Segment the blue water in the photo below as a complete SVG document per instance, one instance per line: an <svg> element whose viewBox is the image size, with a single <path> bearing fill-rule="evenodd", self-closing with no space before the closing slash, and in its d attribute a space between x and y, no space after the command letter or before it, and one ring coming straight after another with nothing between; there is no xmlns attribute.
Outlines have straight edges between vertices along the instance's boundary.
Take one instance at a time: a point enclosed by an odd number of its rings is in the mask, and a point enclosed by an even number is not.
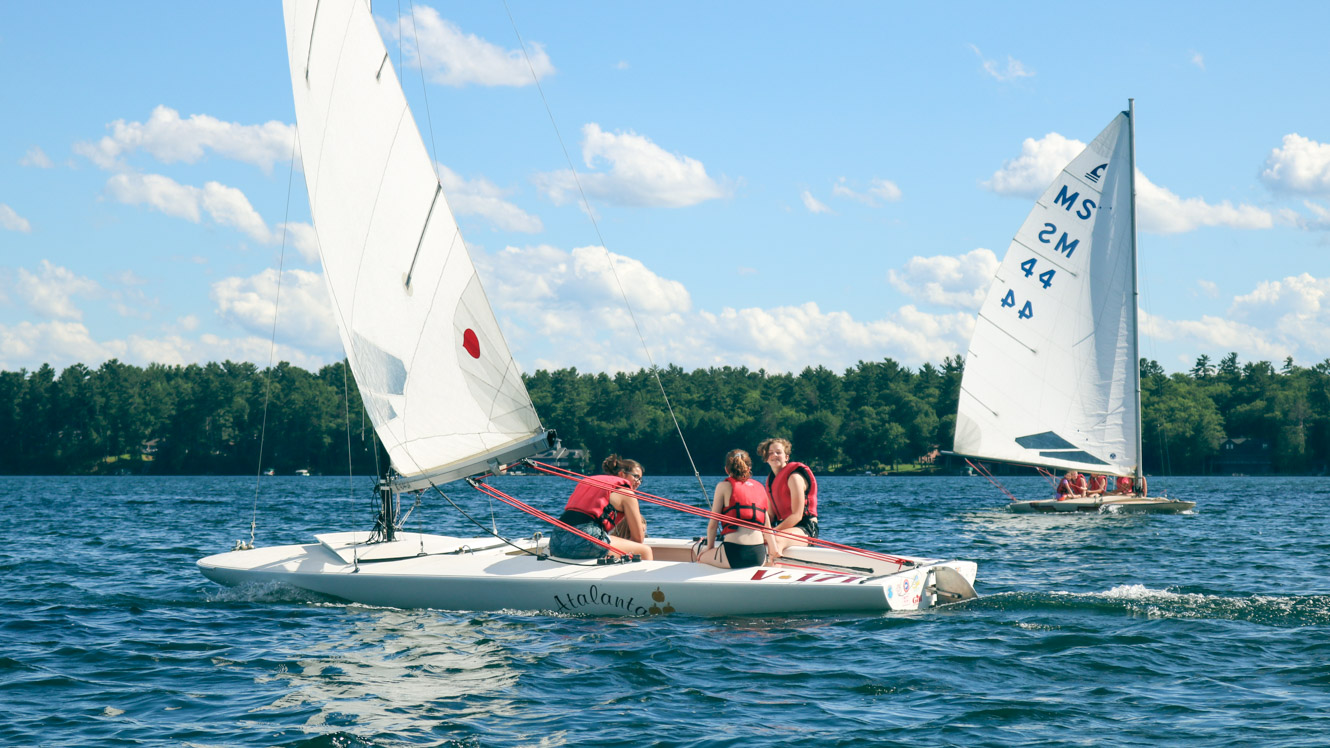
<svg viewBox="0 0 1330 748"><path fill-rule="evenodd" d="M821 482L820 510L825 537L887 551L975 560L981 599L929 612L729 619L674 617L634 619L384 609L350 605L278 587L225 590L203 579L193 562L249 536L255 479L207 478L0 478L0 580L0 745L99 746L141 745L237 746L742 745L1330 745L1330 482L1325 479L1155 479L1150 485L1199 503L1188 515L1014 515L1001 510L1003 498L981 478L828 478ZM368 526L373 509L368 483L347 478L265 478L257 500L259 544L308 542L314 532ZM499 478L501 488L547 509L560 509L569 484L553 477ZM465 521L437 497L415 512L409 529L472 535ZM651 534L692 537L702 532L698 519L646 507ZM646 490L700 502L696 480L650 476ZM488 525L492 505L468 488L454 486L449 495ZM493 505L498 528L515 537L537 529L511 510ZM1040 496L1048 490L1040 479L1016 479L1007 486Z"/></svg>

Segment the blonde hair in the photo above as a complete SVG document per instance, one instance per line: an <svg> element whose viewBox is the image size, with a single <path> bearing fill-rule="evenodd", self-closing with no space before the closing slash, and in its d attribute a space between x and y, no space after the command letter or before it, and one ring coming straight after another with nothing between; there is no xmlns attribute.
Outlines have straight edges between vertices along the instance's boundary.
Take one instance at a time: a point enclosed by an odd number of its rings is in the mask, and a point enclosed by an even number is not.
<svg viewBox="0 0 1330 748"><path fill-rule="evenodd" d="M788 457L792 455L792 445L790 441L786 439L778 437L769 438L761 442L758 446L757 451L760 457L765 461L768 457L768 453L772 444L782 444Z"/></svg>
<svg viewBox="0 0 1330 748"><path fill-rule="evenodd" d="M725 468L728 475L733 479L742 481L751 478L752 474L752 462L748 453L741 449L735 449L726 454L725 461Z"/></svg>

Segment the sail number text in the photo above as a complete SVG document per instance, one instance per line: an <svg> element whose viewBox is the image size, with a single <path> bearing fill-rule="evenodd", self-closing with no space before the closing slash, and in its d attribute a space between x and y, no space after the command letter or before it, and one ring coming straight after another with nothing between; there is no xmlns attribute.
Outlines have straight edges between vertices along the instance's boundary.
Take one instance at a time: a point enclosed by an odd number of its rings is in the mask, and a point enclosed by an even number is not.
<svg viewBox="0 0 1330 748"><path fill-rule="evenodd" d="M1046 221L1036 236L1041 243L1053 245L1054 250L1068 259L1072 257L1079 244L1080 239L1071 239L1066 231L1060 231L1056 224ZM1079 192L1069 192L1067 185L1062 185L1053 203L1062 207L1070 214L1075 208L1074 216L1083 221L1091 220L1098 205L1089 198L1081 199ZM1038 260L1033 256L1020 263L1020 267L1026 279L1036 277L1043 289L1050 289L1057 273L1055 268L1040 269ZM1008 289L1001 301L1002 308L1014 308L1019 319L1030 319L1035 315L1031 300L1024 300L1022 304L1012 289Z"/></svg>

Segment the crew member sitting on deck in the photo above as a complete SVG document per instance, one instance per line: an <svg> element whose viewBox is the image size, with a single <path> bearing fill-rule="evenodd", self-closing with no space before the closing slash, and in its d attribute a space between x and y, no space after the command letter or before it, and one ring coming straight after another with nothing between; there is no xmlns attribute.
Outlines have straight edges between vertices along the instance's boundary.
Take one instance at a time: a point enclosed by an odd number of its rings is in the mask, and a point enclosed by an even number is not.
<svg viewBox="0 0 1330 748"><path fill-rule="evenodd" d="M814 538L818 537L817 499L817 482L809 467L802 463L790 461L792 446L788 440L781 438L771 438L759 443L758 454L771 467L766 486L771 499L772 520L775 530L786 534ZM777 536L774 554L777 558L789 547L810 544L801 540Z"/></svg>
<svg viewBox="0 0 1330 748"><path fill-rule="evenodd" d="M652 549L645 544L646 529L634 491L643 481L643 469L639 462L612 454L601 464L604 474L580 480L559 520L626 553L640 555L643 560L652 560ZM549 549L551 555L569 558L596 558L609 554L608 550L578 535L556 527L551 534ZM620 521L624 522L629 538L613 537L609 534Z"/></svg>
<svg viewBox="0 0 1330 748"><path fill-rule="evenodd" d="M752 479L752 462L748 453L740 449L734 449L725 456L725 467L728 477L716 485L711 512L769 527L768 495L762 484ZM748 568L762 565L768 557L769 549L774 557L776 538L770 534L754 528L722 523L713 518L709 520L704 541L705 549L699 551L695 560L721 568ZM718 524L723 535L721 547L716 547L716 536Z"/></svg>
<svg viewBox="0 0 1330 748"><path fill-rule="evenodd" d="M1131 476L1121 476L1116 479L1116 487L1112 494L1115 495L1130 495L1133 493L1132 480Z"/></svg>
<svg viewBox="0 0 1330 748"><path fill-rule="evenodd" d="M1057 498L1059 501L1068 499L1085 497L1087 494L1087 485L1084 476L1074 470L1070 470L1065 473L1063 478L1059 483L1057 487Z"/></svg>
<svg viewBox="0 0 1330 748"><path fill-rule="evenodd" d="M1102 474L1096 474L1090 476L1088 487L1088 494L1092 496L1101 496L1107 493L1107 476Z"/></svg>

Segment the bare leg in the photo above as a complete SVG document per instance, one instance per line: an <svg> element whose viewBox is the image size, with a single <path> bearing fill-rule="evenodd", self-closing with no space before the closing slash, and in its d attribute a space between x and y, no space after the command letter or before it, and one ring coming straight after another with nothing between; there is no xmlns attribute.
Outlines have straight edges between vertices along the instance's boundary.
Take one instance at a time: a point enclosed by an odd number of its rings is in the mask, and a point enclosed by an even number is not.
<svg viewBox="0 0 1330 748"><path fill-rule="evenodd" d="M701 563L724 569L731 568L725 556L723 545L718 545L710 550L705 549L705 547L701 548L696 560Z"/></svg>
<svg viewBox="0 0 1330 748"><path fill-rule="evenodd" d="M810 544L805 540L776 536L775 539L778 549L778 554L783 555L786 549L793 547L806 546ZM798 535L806 539L807 535L804 530L797 528L791 528L780 532L790 535Z"/></svg>
<svg viewBox="0 0 1330 748"><path fill-rule="evenodd" d="M624 551L630 554L640 555L643 560L649 561L653 559L653 553L651 548L645 544L622 538L616 537L610 537L609 542L616 549Z"/></svg>

